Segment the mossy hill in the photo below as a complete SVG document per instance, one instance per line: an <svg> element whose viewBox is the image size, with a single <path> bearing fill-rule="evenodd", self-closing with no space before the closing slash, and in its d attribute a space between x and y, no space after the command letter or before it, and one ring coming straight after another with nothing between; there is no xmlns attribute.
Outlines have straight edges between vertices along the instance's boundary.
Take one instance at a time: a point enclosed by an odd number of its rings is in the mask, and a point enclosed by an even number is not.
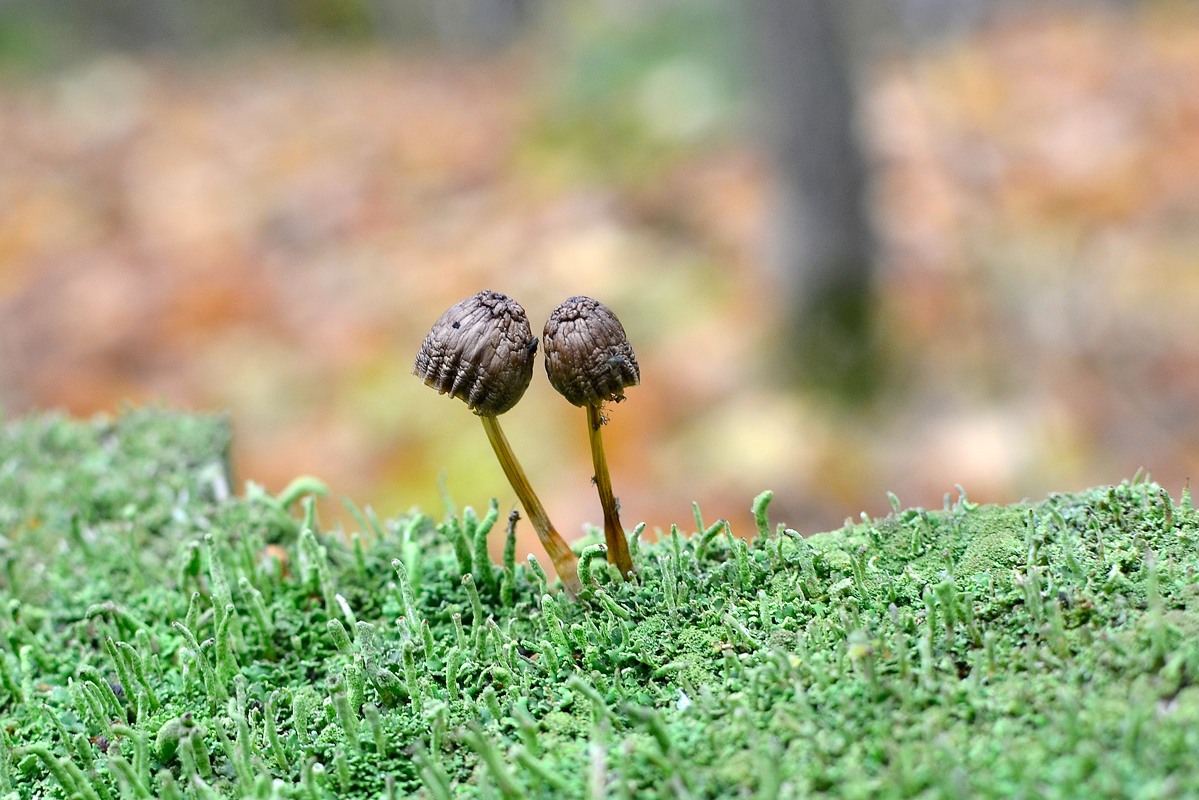
<svg viewBox="0 0 1199 800"><path fill-rule="evenodd" d="M431 798L1175 797L1199 794L1199 521L1186 492L1177 503L1156 483L1142 479L1006 508L977 506L958 493L939 510L908 509L806 539L766 520L767 495L732 528L697 520L655 542L635 541L636 582L616 581L594 547L584 551L585 598L572 603L508 547L499 566L486 557L486 538L506 536L495 507L436 520L417 514L386 522L353 508L361 531L320 530L303 495L323 488L304 478L276 497L252 485L235 497L225 463L230 434L223 420L144 410L90 423L43 416L7 424L0 446L0 798Z"/></svg>

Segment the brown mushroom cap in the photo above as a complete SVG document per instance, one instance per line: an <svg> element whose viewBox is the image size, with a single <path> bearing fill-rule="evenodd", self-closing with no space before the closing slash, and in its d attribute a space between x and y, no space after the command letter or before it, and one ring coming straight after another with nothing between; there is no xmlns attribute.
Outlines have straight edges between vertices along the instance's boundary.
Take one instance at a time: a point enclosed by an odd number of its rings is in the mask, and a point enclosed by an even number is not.
<svg viewBox="0 0 1199 800"><path fill-rule="evenodd" d="M639 384L639 366L632 347L618 318L607 306L589 297L577 296L564 301L551 315L544 328L545 364L548 377L554 388L575 406L598 405L606 401L623 399L625 387Z"/></svg>
<svg viewBox="0 0 1199 800"><path fill-rule="evenodd" d="M515 301L501 293L485 290L450 307L436 322L425 339L416 358L413 372L429 386L444 394L461 399L477 414L495 416L510 410L520 399L530 384L537 345L523 308Z"/></svg>

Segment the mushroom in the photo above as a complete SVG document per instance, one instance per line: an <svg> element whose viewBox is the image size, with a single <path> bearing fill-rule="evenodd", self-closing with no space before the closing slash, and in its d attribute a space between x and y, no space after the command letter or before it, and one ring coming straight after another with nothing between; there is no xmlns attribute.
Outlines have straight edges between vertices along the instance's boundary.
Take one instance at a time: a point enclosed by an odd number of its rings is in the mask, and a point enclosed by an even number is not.
<svg viewBox="0 0 1199 800"><path fill-rule="evenodd" d="M639 384L639 365L619 319L607 306L589 297L575 296L563 302L551 315L544 328L545 364L548 377L554 388L574 405L585 407L596 483L604 515L605 538L609 555L626 578L635 570L620 521L618 503L614 497L600 430L607 421L600 411L604 402L625 400L624 388Z"/></svg>
<svg viewBox="0 0 1199 800"><path fill-rule="evenodd" d="M515 301L499 292L483 291L448 309L434 324L424 341L416 358L413 373L441 394L461 399L479 416L504 473L521 502L569 595L576 598L582 588L578 576L578 558L553 526L498 423L498 416L514 407L525 392L531 380L538 340L533 336L524 309Z"/></svg>

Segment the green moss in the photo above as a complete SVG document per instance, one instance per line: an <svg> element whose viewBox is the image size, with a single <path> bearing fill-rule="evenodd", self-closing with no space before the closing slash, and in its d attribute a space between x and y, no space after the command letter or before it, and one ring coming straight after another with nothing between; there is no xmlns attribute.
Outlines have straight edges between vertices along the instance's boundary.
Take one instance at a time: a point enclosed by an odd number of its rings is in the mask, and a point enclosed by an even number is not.
<svg viewBox="0 0 1199 800"><path fill-rule="evenodd" d="M967 579L980 575L998 574L1017 565L1021 556L1019 539L1007 531L991 534L975 540L969 544L962 560L957 566L957 574Z"/></svg>
<svg viewBox="0 0 1199 800"><path fill-rule="evenodd" d="M250 484L242 497L230 493L225 421L144 410L84 423L46 416L9 423L0 442L0 797L297 797L818 797L1179 796L1199 782L1199 516L1151 482L1139 480L1008 508L978 507L962 496L941 510L908 509L805 539L770 528L763 500L740 524L759 533L749 544L714 529L706 544L687 536L639 546L637 581L623 584L597 568L598 589L574 604L518 562L500 592L485 579L462 581L484 548L472 540L467 560L454 548L454 534L473 527L465 517L439 525L419 514L379 523L366 508L356 539L288 509L295 495L324 488L310 478L277 498Z"/></svg>

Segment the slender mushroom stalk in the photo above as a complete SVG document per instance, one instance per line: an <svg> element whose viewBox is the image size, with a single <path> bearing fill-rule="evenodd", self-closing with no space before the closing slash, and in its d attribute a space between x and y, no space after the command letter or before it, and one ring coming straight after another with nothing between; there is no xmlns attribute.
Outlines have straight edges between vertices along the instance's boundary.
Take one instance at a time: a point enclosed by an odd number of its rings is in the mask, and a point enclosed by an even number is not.
<svg viewBox="0 0 1199 800"><path fill-rule="evenodd" d="M634 571L622 525L619 518L619 506L613 492L606 456L603 445L601 427L606 421L599 406L586 404L586 412L590 446L593 462L593 471L604 517L605 541L622 574L627 577Z"/></svg>
<svg viewBox="0 0 1199 800"><path fill-rule="evenodd" d="M558 534L513 452L495 416L489 415L480 415L485 430L507 478L516 493L569 594L575 598L582 589L577 569L578 559L565 540Z"/></svg>
<svg viewBox="0 0 1199 800"><path fill-rule="evenodd" d="M607 401L619 402L625 399L624 388L639 384L639 368L636 357L619 320L607 306L589 297L577 296L565 301L552 313L544 329L546 368L551 385L571 403L585 408L596 484L604 514L605 539L609 556L626 579L635 571L619 515L619 504L614 496L602 440L602 426L606 421L602 413L602 404Z"/></svg>
<svg viewBox="0 0 1199 800"><path fill-rule="evenodd" d="M451 307L435 323L418 353L413 372L440 393L461 399L480 417L488 438L508 480L523 505L567 592L573 599L582 589L578 576L577 557L553 526L514 454L498 422L498 416L515 406L530 384L537 345L523 308L513 300L498 292L484 291Z"/></svg>

